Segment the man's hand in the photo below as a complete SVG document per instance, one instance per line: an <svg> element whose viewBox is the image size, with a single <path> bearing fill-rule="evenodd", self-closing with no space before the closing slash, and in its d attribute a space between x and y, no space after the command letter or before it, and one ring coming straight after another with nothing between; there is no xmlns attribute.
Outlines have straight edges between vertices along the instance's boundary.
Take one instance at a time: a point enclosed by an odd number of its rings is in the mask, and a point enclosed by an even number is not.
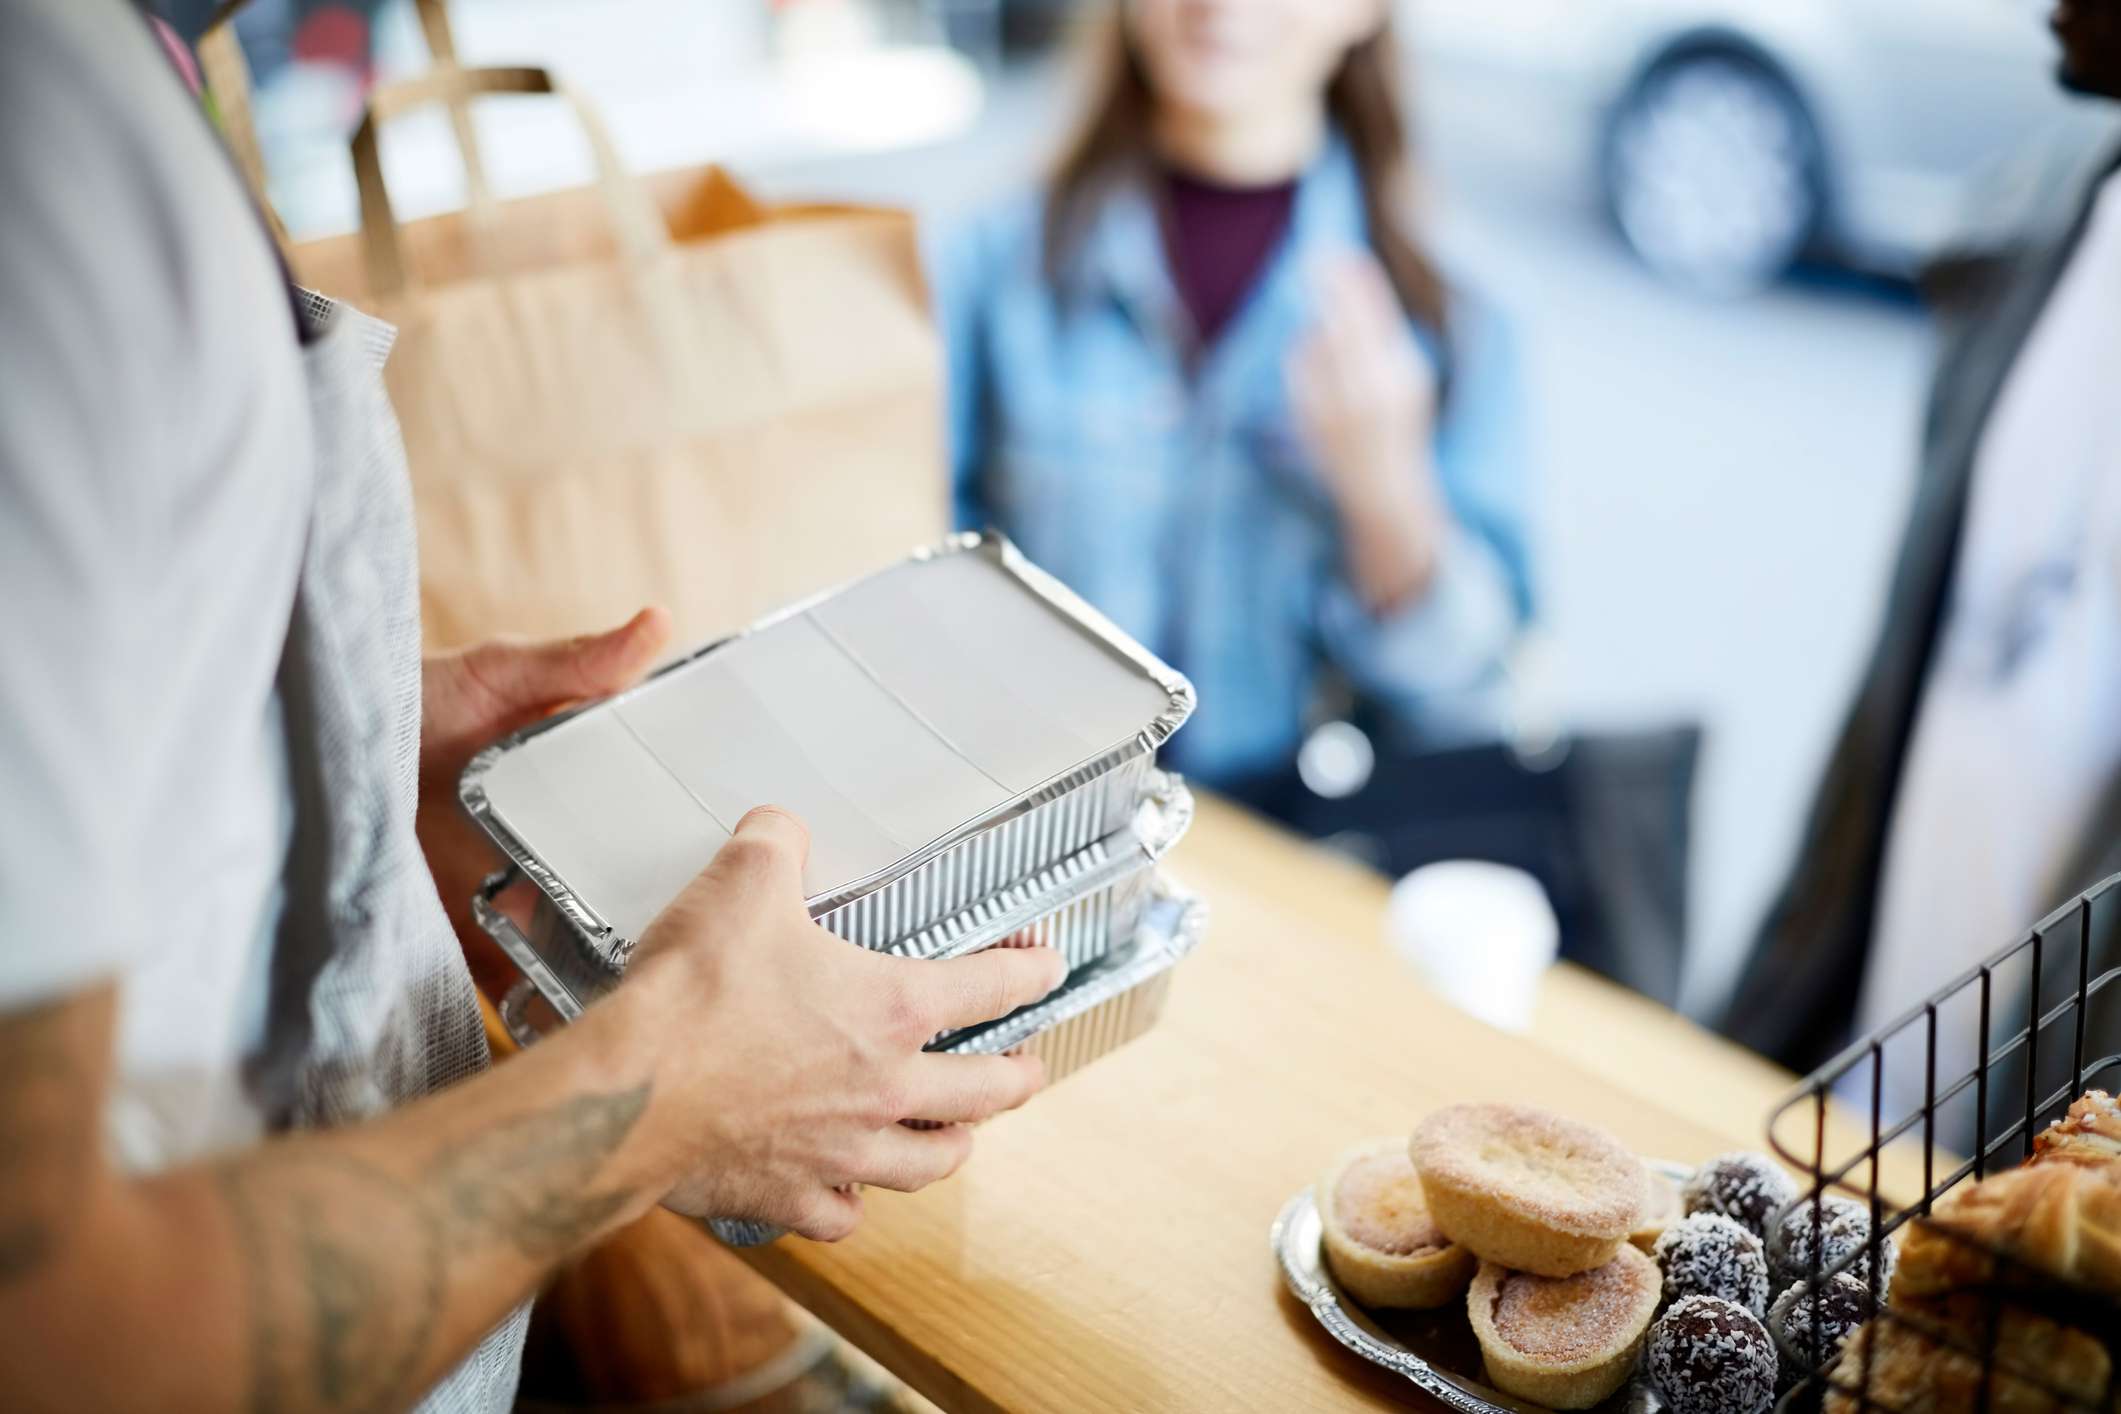
<svg viewBox="0 0 2121 1414"><path fill-rule="evenodd" d="M504 735L574 703L617 692L637 682L662 653L671 633L668 614L650 607L610 632L536 644L498 641L424 659L417 835L449 917L464 945L475 979L495 997L513 979L513 969L495 946L471 925L469 901L477 885L501 862L490 842L464 815L457 801L458 780L473 754Z"/></svg>
<svg viewBox="0 0 2121 1414"><path fill-rule="evenodd" d="M1412 336L1386 274L1371 254L1358 250L1321 272L1314 332L1291 356L1287 375L1293 409L1339 517L1350 576L1373 611L1386 612L1419 598L1432 578L1448 522L1431 455L1436 401L1435 375Z"/></svg>
<svg viewBox="0 0 2121 1414"><path fill-rule="evenodd" d="M1019 1105L1043 1084L1043 1064L1034 1057L956 1057L922 1050L938 1033L998 1018L1047 995L1065 975L1062 959L1050 949L1000 949L951 961L914 961L878 955L828 934L808 918L801 883L808 832L787 813L764 807L747 815L707 869L646 930L618 994L663 1039L668 1060L656 1093L683 1099L690 1111L665 1127L689 1146L680 1161L688 1176L665 1195L664 1203L686 1214L768 1220L815 1239L836 1240L852 1231L861 1213L860 1184L910 1192L951 1174L970 1153L970 1124ZM914 1131L904 1120L942 1121L953 1127Z"/></svg>

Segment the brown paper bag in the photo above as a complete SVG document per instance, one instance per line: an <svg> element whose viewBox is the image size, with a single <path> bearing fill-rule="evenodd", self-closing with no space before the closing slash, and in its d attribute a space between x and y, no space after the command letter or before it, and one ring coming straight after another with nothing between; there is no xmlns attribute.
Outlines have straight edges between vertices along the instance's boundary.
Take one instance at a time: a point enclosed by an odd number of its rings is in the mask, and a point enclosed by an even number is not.
<svg viewBox="0 0 2121 1414"><path fill-rule="evenodd" d="M846 207L765 207L714 167L637 180L624 172L596 115L540 69L446 69L378 91L353 145L363 215L360 235L306 244L293 253L299 279L393 321L401 331L386 372L410 456L420 539L424 627L430 646L451 646L498 633L565 634L616 624L645 602L670 607L681 645L706 640L781 604L894 560L945 531L939 343L929 318L912 223L906 214ZM599 169L596 185L397 225L380 169L377 126L413 108L492 94L553 94L574 106Z"/></svg>

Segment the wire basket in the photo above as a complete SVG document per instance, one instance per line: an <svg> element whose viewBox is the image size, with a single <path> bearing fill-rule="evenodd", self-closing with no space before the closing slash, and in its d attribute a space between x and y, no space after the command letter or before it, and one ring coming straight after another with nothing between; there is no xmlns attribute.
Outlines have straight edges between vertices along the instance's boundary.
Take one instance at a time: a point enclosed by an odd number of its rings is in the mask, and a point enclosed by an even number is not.
<svg viewBox="0 0 2121 1414"><path fill-rule="evenodd" d="M1802 1177L1801 1195L1777 1222L1769 1256L1815 1293L1843 1274L1860 1284L1836 1283L1833 1300L1802 1302L1772 1329L1785 1369L1779 1411L1827 1410L1831 1414L2038 1414L2121 1409L2121 1305L2108 1293L2021 1259L2021 1253L1928 1218L1945 1195L2033 1158L2036 1138L2089 1089L2121 1090L2121 966L2094 971L2099 942L2121 919L2121 874L2091 888L2019 939L1808 1077L1771 1115L1768 1139L1778 1155ZM1950 1270L1971 1274L1963 1289L1910 1293L1891 1276L1904 1229L1948 1245ZM1835 1314L1866 1322L1843 1346Z"/></svg>

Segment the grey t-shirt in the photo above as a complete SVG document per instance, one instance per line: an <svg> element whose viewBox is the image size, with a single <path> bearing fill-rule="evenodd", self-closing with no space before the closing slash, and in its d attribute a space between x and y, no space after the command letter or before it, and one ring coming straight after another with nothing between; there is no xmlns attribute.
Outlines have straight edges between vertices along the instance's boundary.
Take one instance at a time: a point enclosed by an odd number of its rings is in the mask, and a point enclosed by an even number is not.
<svg viewBox="0 0 2121 1414"><path fill-rule="evenodd" d="M261 1119L241 1086L241 1062L262 1036L267 972L293 810L275 676L285 641L311 495L310 422L292 317L265 234L224 154L145 25L121 4L10 0L0 14L0 534L0 1008L61 996L111 977L121 986L118 1074L108 1118L112 1148L128 1167L156 1168L254 1139Z"/></svg>

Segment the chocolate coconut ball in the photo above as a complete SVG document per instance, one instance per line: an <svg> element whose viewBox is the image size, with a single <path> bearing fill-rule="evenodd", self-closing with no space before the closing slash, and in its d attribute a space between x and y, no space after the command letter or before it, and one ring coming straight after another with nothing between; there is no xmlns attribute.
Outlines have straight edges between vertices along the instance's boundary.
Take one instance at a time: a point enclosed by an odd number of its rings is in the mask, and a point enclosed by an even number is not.
<svg viewBox="0 0 2121 1414"><path fill-rule="evenodd" d="M1682 1197L1685 1214L1712 1212L1731 1218L1765 1241L1770 1220L1778 1210L1797 1199L1798 1187L1786 1171L1764 1154L1739 1152L1720 1156L1699 1167L1682 1188Z"/></svg>
<svg viewBox="0 0 2121 1414"><path fill-rule="evenodd" d="M1707 1211L1686 1217L1659 1236L1652 1251L1664 1276L1663 1298L1670 1305L1690 1295L1713 1296L1743 1307L1757 1317L1766 1316L1770 1287L1769 1268L1762 1240L1734 1219Z"/></svg>
<svg viewBox="0 0 2121 1414"><path fill-rule="evenodd" d="M1867 1288L1870 1282L1868 1246L1872 1232L1868 1206L1844 1197L1828 1195L1816 1210L1811 1200L1800 1201L1781 1217L1767 1245L1771 1271L1777 1291L1811 1279L1814 1270L1828 1274L1846 1260L1845 1273ZM1881 1248L1884 1269L1879 1280L1880 1290L1888 1286L1897 1254L1889 1242Z"/></svg>
<svg viewBox="0 0 2121 1414"><path fill-rule="evenodd" d="M1860 1281L1844 1273L1826 1279L1821 1297L1815 1299L1808 1283L1801 1282L1782 1293L1772 1305L1766 1324L1781 1355L1781 1375L1777 1388L1785 1392L1832 1360L1847 1339L1870 1318L1875 1308L1869 1289Z"/></svg>
<svg viewBox="0 0 2121 1414"><path fill-rule="evenodd" d="M1675 1414L1756 1414L1774 1397L1778 1372L1778 1355L1765 1327L1752 1313L1728 1301L1708 1296L1689 1296L1677 1303L1652 1326L1647 1343L1644 1372Z"/></svg>

